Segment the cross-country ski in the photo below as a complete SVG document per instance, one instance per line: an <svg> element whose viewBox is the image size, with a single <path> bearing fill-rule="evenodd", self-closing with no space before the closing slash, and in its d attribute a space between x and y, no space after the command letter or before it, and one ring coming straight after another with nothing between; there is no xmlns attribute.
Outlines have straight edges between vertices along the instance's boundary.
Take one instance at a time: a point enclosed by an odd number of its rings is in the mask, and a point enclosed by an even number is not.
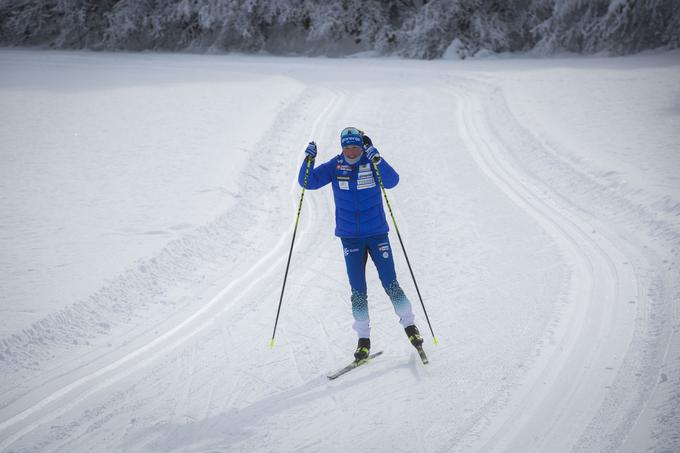
<svg viewBox="0 0 680 453"><path fill-rule="evenodd" d="M429 362L429 360L423 348L422 347L418 347L417 350L419 356L423 364L428 364Z"/></svg>
<svg viewBox="0 0 680 453"><path fill-rule="evenodd" d="M356 359L346 366L334 372L327 375L329 380L333 380L366 363L383 353L383 351L377 351L379 352L372 353L366 358L360 359Z"/></svg>

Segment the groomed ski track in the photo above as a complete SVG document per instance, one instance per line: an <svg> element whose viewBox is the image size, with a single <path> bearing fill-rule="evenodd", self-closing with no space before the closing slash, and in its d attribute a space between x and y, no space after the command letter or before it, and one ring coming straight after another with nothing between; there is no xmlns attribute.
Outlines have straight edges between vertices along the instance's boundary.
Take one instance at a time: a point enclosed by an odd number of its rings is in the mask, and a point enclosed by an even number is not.
<svg viewBox="0 0 680 453"><path fill-rule="evenodd" d="M634 334L636 307L621 302L633 300L648 304L641 295L629 260L617 246L608 239L610 232L595 226L564 197L560 197L533 175L523 172L512 158L512 147L542 147L525 131L516 143L506 141L494 130L493 123L514 129L523 129L507 109L503 98L495 87L473 82L463 82L456 93L462 104L457 121L462 125L461 132L480 168L512 201L538 222L560 247L572 270L568 297L561 309L560 322L551 329L545 345L520 384L507 396L500 411L479 434L479 446L473 444L477 451L568 451L577 446L581 435L591 422L599 427L606 422L596 418L597 411L604 401L617 373L625 373L621 366ZM618 412L619 420L607 420L606 423L623 424L629 415ZM619 438L610 444L599 439L606 448L620 447ZM634 397L635 391L631 388L630 397ZM641 363L632 364L640 370ZM621 401L624 406L630 403Z"/></svg>
<svg viewBox="0 0 680 453"><path fill-rule="evenodd" d="M266 167L253 156L237 197L243 201L210 226L217 235L195 239L203 247L238 230L243 236L237 259L211 262L213 279L175 311L152 313L151 323L127 330L115 347L95 346L84 356L69 351L46 358L40 374L10 373L0 401L0 451L178 451L498 451L635 451L656 446L648 427L655 423L648 404L655 399L661 366L678 353L678 309L669 303L677 288L664 284L662 259L654 248L588 206L580 205L563 189L587 176L519 121L492 78L455 74L433 75L428 84L414 85L413 81L430 74L414 66L384 85L379 78L339 80L292 71L306 85L252 147L268 154ZM396 239L392 237L399 277L416 311L431 364L423 368L403 334L369 264L369 289L374 343L386 352L368 367L360 368L330 383L324 376L350 358L354 346L341 246L332 235L334 210L330 190L306 191L275 348L268 348L299 192L296 177L305 143L314 138L320 145L320 163L333 156L338 128L359 121L375 138L386 159L400 163L401 187L388 193L440 344L434 347ZM424 134L420 149L393 151L418 132ZM562 180L545 180L541 168L553 168ZM670 224L667 238L677 233ZM518 259L526 269L513 268Z"/></svg>
<svg viewBox="0 0 680 453"><path fill-rule="evenodd" d="M168 326L164 332L156 331L153 340L145 342L146 338L139 339L118 353L123 356L110 362L88 364L69 375L62 375L50 382L43 382L27 395L11 402L3 411L16 412L14 416L0 423L0 432L4 432L0 450L4 450L19 438L28 434L37 427L58 417L93 395L110 386L134 372L147 366L155 359L176 348L213 323L215 317L236 306L259 284L267 280L278 280L293 229L293 225L280 236L279 241L265 254L260 257L237 278L231 281L204 305L193 313L184 313L185 319L175 325ZM308 140L319 135L319 130L324 127L328 114L342 98L341 92L331 93L330 100L314 123ZM308 200L305 215L300 223L298 234L309 238L315 210L308 205L314 205L313 201ZM299 187L295 179L290 184L291 201L299 194ZM297 103L281 115L284 122ZM284 126L277 123L272 134L277 134L278 129L285 130ZM297 209L296 203L290 206L294 213ZM295 293L289 289L289 295Z"/></svg>

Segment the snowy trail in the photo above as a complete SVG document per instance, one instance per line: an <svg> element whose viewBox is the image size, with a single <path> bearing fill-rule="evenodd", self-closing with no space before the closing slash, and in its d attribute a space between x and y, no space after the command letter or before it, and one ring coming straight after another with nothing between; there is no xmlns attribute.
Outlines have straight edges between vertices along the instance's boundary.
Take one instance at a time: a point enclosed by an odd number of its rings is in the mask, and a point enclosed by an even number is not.
<svg viewBox="0 0 680 453"><path fill-rule="evenodd" d="M555 206L565 208L569 216L561 225L579 224L585 241L581 249L592 256L591 261L601 273L594 280L593 308L601 312L600 318L589 316L583 321L582 333L581 348L573 351L572 365L563 369L562 374L573 373L577 381L556 382L552 390L557 392L572 388L571 393L557 397L554 407L546 405L541 418L530 419L524 440L528 445L528 431L543 426L546 420L555 420L562 429L557 431L556 446L572 441L573 451L591 451L594 445L605 451L638 451L653 443L656 450L674 449L676 431L670 421L673 411L666 401L678 390L673 384L667 386L667 371L678 370L671 357L679 351L677 294L678 282L671 264L677 255L679 231L677 222L666 217L664 212L650 209L641 216L640 206L611 190L608 181L601 181L585 175L577 160L567 161L563 143L558 150L547 140L537 140L526 125L520 124L508 107L501 90L492 90L478 99L485 99L484 112L487 136L495 137L502 165L498 168L507 170L522 185L534 186L533 195ZM586 195L579 198L570 192L565 183ZM570 429L573 435L560 442L559 436ZM651 400L658 404L659 414L650 409ZM508 448L519 448L516 442L508 444ZM656 141L649 141L647 146L656 147ZM676 162L668 162L669 167L678 166ZM558 413L553 407L566 408ZM661 144L665 139L662 135L657 140ZM505 433L514 432L515 425ZM561 176L554 180L553 172ZM523 165L518 166L520 155Z"/></svg>
<svg viewBox="0 0 680 453"><path fill-rule="evenodd" d="M494 109L487 100L485 104L481 99L493 99L497 109L500 102L487 94L494 90L483 86L474 97L466 93L458 121L480 167L507 196L534 218L561 246L573 269L569 303L564 307L559 324L552 329L540 357L491 426L486 428L476 448L480 451L550 451L569 450L595 415L621 365L632 338L636 308L621 301L640 300L640 291L628 259L616 245L584 219L576 215L578 210L550 192L548 187L528 177L510 159L509 146L538 146L534 143L507 144L488 126L493 120L488 113ZM468 90L461 90L456 94L474 92L475 83L464 84Z"/></svg>
<svg viewBox="0 0 680 453"><path fill-rule="evenodd" d="M231 169L233 203L215 220L178 239L137 269L142 268L172 249L171 263L140 274L158 276L166 271L175 285L159 291L159 299L176 305L137 302L146 294L127 286L134 324L114 317L107 332L84 320L79 326L92 342L70 349L49 338L12 337L1 364L10 385L0 388L0 451L351 451L635 451L673 447L674 430L663 425L675 392L680 311L672 301L678 289L676 262L680 232L669 216L638 215L631 209L618 217L596 207L601 203L617 208L629 202L584 172L580 160L567 158L570 143L546 141L545 130L526 122L526 113L509 99L503 64L489 63L490 69L402 62L285 60L285 71L278 59L213 60L190 57L219 81L221 71L237 73L228 80L237 87L248 73L267 78L269 93L283 86L295 95L281 100L266 129L237 131L239 120L225 122L228 132L256 139L245 165ZM334 208L329 188L306 192L275 347L268 347L300 191L296 178L306 140L317 140L322 162L337 152L337 131L349 124L362 125L401 175L401 185L387 192L440 344L434 348L401 252L394 254L400 281L413 304L431 362L424 368L407 342L370 264L367 268L373 344L385 353L373 362L331 383L324 376L347 361L355 345L341 245L332 235ZM95 319L117 313L104 298L81 305ZM182 81L186 64L160 58L153 65L179 71L171 77ZM60 318L72 324L68 310L45 324L47 333ZM185 108L199 115L204 99ZM533 63L518 62L520 70L531 74ZM583 196L573 189L593 185ZM623 214L632 216L633 223L622 223Z"/></svg>
<svg viewBox="0 0 680 453"><path fill-rule="evenodd" d="M293 230L292 225L268 252L260 257L253 265L242 273L239 278L233 280L205 305L177 325L169 327L148 344L138 345L122 357L92 372L82 375L82 370L76 370L71 374L60 376L59 382L70 382L66 386L54 389L44 385L40 386L40 400L35 403L36 395L32 394L13 402L2 411L17 414L0 423L0 431L4 440L0 443L0 449L6 448L19 438L29 433L38 426L47 422L65 413L86 399L142 368L147 366L158 357L175 349L212 323L214 317L238 304L262 281L274 278L273 274L279 270ZM328 114L342 98L337 94L319 116L314 124L310 133L310 139L320 133ZM300 235L308 233L314 216L301 223L299 230ZM298 193L298 186L295 180L290 186L291 195ZM11 430L20 425L20 429ZM295 205L293 213L298 209Z"/></svg>

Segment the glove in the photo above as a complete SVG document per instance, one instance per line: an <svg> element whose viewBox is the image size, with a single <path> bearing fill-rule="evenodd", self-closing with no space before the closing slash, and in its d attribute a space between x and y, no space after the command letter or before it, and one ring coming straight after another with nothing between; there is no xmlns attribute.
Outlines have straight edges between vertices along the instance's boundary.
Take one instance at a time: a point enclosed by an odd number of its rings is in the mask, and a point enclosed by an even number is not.
<svg viewBox="0 0 680 453"><path fill-rule="evenodd" d="M364 149L366 149L372 146L372 142L369 136L366 135L362 135Z"/></svg>
<svg viewBox="0 0 680 453"><path fill-rule="evenodd" d="M316 157L317 153L317 147L314 141L310 142L309 143L305 151L306 154L309 159L312 160Z"/></svg>
<svg viewBox="0 0 680 453"><path fill-rule="evenodd" d="M376 164L380 162L381 158L379 153L377 149L371 145L365 151L365 152L367 156L370 161L376 163Z"/></svg>

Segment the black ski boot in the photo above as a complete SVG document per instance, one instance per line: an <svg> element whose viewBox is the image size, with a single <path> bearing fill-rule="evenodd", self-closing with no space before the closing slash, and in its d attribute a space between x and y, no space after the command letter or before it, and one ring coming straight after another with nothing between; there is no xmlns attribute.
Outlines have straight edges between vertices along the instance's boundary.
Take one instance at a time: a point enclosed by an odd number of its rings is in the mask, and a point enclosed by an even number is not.
<svg viewBox="0 0 680 453"><path fill-rule="evenodd" d="M370 338L359 338L357 348L354 354L355 361L359 361L367 359L369 355L370 349Z"/></svg>
<svg viewBox="0 0 680 453"><path fill-rule="evenodd" d="M423 343L423 339L415 325L412 325L405 328L406 335L413 346L417 348L421 348Z"/></svg>

